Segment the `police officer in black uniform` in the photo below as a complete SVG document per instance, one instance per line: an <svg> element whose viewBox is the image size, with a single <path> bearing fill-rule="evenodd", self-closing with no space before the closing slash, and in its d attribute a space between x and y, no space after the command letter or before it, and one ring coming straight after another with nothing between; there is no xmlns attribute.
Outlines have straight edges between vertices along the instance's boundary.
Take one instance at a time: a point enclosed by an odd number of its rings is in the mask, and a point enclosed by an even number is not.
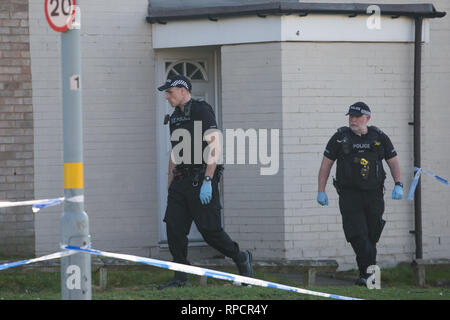
<svg viewBox="0 0 450 320"><path fill-rule="evenodd" d="M169 77L164 85L160 86L157 90L166 92L166 99L175 109L170 117L166 116L165 123L170 122L170 130L172 147L171 158L169 162L168 196L166 212L164 220L166 224L168 243L174 262L185 264L189 264L187 258L188 236L193 220L204 240L211 246L235 262L241 275L253 277L252 256L249 251L240 251L238 244L231 239L221 226L221 208L218 185L223 169L222 165L217 165L218 153L220 149L214 112L211 106L204 101L192 99L191 94L192 85L188 78L179 75ZM187 273L175 272L174 279L160 288L184 286L188 284ZM210 157L205 161L203 154L208 144L215 143L215 147L211 148ZM196 125L201 127L201 137L195 137ZM179 148L178 143L182 143L183 148ZM182 135L188 133L189 137ZM196 143L202 145L196 147Z"/></svg>
<svg viewBox="0 0 450 320"><path fill-rule="evenodd" d="M400 168L397 154L388 136L375 126L366 126L371 116L370 108L363 102L357 102L349 107L349 127L340 127L328 142L319 172L317 202L322 205L328 205L328 198L325 192L325 188L332 165L337 159L336 178L332 180L339 196L339 206L342 217L344 233L347 240L351 245L356 255L356 259L360 275L356 282L357 285L366 285L368 276L366 267L376 264L376 245L381 235L385 222L382 217L385 208L383 196L384 192L384 182L386 175L381 161L385 159L390 169L395 185L392 195L393 199L399 200L403 198L403 187Z"/></svg>

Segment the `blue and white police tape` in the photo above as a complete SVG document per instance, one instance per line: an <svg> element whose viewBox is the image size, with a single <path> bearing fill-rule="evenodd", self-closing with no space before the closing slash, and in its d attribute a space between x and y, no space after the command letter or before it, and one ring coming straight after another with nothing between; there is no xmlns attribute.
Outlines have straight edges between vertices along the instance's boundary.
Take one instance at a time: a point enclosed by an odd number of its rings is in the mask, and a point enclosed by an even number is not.
<svg viewBox="0 0 450 320"><path fill-rule="evenodd" d="M427 174L433 177L440 182L449 186L450 186L450 182L447 180L439 176L438 176L431 172L424 169L421 169L422 172ZM419 170L421 168L415 168L415 170Z"/></svg>
<svg viewBox="0 0 450 320"><path fill-rule="evenodd" d="M276 283L224 272L198 267L171 262L163 261L155 259L125 254L112 253L98 250L73 246L63 246L62 248L67 250L83 252L95 255L131 261L170 270L177 271L224 280L241 283L283 290L328 298L343 300L361 300L361 299L313 291Z"/></svg>
<svg viewBox="0 0 450 320"><path fill-rule="evenodd" d="M40 257L32 259L25 260L8 263L2 264L0 266L0 271L11 268L25 265L43 261L55 259L71 255L77 253L76 251L72 251L68 250L70 251L63 251Z"/></svg>
<svg viewBox="0 0 450 320"><path fill-rule="evenodd" d="M412 182L410 188L408 195L407 200L413 200L415 190L417 186L421 173L422 169L420 168L415 168L413 169L417 172L416 173Z"/></svg>
<svg viewBox="0 0 450 320"><path fill-rule="evenodd" d="M72 197L67 199L64 197L49 199L34 200L14 202L4 201L0 201L0 208L16 207L23 206L27 206L31 205L33 213L37 213L42 209L48 207L62 204L64 201L73 202L81 202L85 200L83 195L78 196Z"/></svg>
<svg viewBox="0 0 450 320"><path fill-rule="evenodd" d="M415 190L419 181L421 174L424 173L429 175L433 177L440 182L446 185L450 186L450 182L442 177L438 176L433 173L422 168L420 168L414 167L414 170L416 173L411 185L408 195L407 200L413 200Z"/></svg>

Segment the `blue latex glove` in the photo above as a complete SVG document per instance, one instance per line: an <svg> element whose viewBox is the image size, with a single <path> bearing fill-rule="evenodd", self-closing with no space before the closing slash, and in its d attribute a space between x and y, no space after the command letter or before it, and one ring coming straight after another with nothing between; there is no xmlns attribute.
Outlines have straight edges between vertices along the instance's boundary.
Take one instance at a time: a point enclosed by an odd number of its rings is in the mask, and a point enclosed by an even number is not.
<svg viewBox="0 0 450 320"><path fill-rule="evenodd" d="M209 181L203 181L200 191L200 199L202 204L205 205L209 203L211 201L212 197L212 189L211 182Z"/></svg>
<svg viewBox="0 0 450 320"><path fill-rule="evenodd" d="M401 186L397 185L396 185L393 190L392 195L392 199L399 200L403 198L403 188Z"/></svg>
<svg viewBox="0 0 450 320"><path fill-rule="evenodd" d="M324 192L318 192L317 198L317 202L321 205L324 206L328 206L328 198L326 193Z"/></svg>

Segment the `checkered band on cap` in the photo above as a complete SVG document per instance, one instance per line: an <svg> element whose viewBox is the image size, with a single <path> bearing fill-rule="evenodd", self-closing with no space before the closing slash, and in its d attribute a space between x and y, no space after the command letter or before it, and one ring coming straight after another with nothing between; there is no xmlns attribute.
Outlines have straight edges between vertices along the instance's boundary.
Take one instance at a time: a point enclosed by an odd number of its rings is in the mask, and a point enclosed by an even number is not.
<svg viewBox="0 0 450 320"><path fill-rule="evenodd" d="M181 87L186 89L191 92L192 86L188 78L181 75L173 75L167 79L165 84L157 88L161 91L166 90L172 87Z"/></svg>
<svg viewBox="0 0 450 320"><path fill-rule="evenodd" d="M175 80L172 84L171 82L171 87L176 87L180 85L181 85L187 89L188 91L189 89L189 87L186 81L182 80Z"/></svg>

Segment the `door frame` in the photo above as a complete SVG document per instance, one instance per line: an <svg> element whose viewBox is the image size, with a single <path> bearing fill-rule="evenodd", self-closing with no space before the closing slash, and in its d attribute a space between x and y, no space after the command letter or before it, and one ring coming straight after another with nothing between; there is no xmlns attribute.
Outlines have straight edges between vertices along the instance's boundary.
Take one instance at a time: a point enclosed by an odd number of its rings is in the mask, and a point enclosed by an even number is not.
<svg viewBox="0 0 450 320"><path fill-rule="evenodd" d="M175 60L184 61L194 59L208 58L212 54L212 65L207 67L212 69L213 78L208 80L213 81L213 96L208 98L210 103L214 109L219 129L222 128L221 96L220 55L220 47L214 47L201 47L168 49L161 49L155 50L155 82L158 86L165 82L165 63L169 60ZM156 96L156 127L157 167L157 195L158 243L160 247L167 247L166 227L163 219L167 203L168 160L166 155L170 147L169 141L167 139L167 125L163 125L163 120L167 112L165 97L163 93L157 91ZM199 240L189 240L189 246L202 246L206 245L203 239ZM221 199L223 205L223 179L220 187ZM223 214L222 216L222 226L223 224Z"/></svg>

